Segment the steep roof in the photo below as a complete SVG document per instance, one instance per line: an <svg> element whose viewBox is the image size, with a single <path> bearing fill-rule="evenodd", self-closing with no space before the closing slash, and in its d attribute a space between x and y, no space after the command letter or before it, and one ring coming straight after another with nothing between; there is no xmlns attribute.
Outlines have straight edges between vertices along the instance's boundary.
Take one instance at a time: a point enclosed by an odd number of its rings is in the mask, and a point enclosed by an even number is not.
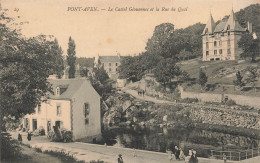
<svg viewBox="0 0 260 163"><path fill-rule="evenodd" d="M224 21L222 22L220 22L216 27L214 31L214 33L217 32L222 32L223 31L226 24L226 22Z"/></svg>
<svg viewBox="0 0 260 163"><path fill-rule="evenodd" d="M118 56L99 56L99 59L101 63L108 62L120 62L120 57Z"/></svg>
<svg viewBox="0 0 260 163"><path fill-rule="evenodd" d="M205 33L212 34L213 33L216 25L213 18L211 14L210 15L209 19L203 31L203 34L207 34Z"/></svg>
<svg viewBox="0 0 260 163"><path fill-rule="evenodd" d="M48 79L48 81L51 85L52 89L53 92L49 92L49 98L52 99L71 99L73 96L80 88L84 82L89 82L88 80L86 79L80 79L74 78L76 79ZM55 94L57 86L58 87L60 88L60 95L57 95ZM92 85L89 83L89 87L90 86Z"/></svg>

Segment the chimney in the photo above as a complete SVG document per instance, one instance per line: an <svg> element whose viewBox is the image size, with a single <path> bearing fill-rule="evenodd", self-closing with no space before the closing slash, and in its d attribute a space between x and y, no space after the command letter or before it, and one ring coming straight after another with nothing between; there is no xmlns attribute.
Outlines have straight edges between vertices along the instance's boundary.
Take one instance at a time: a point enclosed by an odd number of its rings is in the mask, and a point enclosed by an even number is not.
<svg viewBox="0 0 260 163"><path fill-rule="evenodd" d="M247 30L250 32L248 33L252 33L252 23L248 21L247 26Z"/></svg>

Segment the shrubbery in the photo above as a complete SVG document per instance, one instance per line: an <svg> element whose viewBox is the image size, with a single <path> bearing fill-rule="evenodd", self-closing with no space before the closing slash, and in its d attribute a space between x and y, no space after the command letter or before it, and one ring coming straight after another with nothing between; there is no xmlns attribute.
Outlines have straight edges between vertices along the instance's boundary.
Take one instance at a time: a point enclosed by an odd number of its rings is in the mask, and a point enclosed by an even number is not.
<svg viewBox="0 0 260 163"><path fill-rule="evenodd" d="M11 139L11 135L10 134L5 132L1 132L0 138L1 148L1 161L5 162L3 161L5 160L9 160L13 158L18 157L21 155L20 151L21 149L19 145L19 142L17 140Z"/></svg>
<svg viewBox="0 0 260 163"><path fill-rule="evenodd" d="M33 135L38 136L46 135L45 134L45 130L41 125L38 129L33 132Z"/></svg>
<svg viewBox="0 0 260 163"><path fill-rule="evenodd" d="M51 141L56 142L70 142L74 141L72 139L72 132L65 129L60 129L60 135L54 132L53 130L48 132L48 136L47 136Z"/></svg>

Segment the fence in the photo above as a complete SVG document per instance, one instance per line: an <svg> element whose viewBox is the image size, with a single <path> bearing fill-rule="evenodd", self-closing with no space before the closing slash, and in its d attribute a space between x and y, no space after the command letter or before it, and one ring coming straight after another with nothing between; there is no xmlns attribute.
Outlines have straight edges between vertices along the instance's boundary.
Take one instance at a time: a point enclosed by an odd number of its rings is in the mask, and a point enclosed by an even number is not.
<svg viewBox="0 0 260 163"><path fill-rule="evenodd" d="M239 161L255 157L260 155L260 147L256 148L254 148L243 151L219 151L211 150L211 157L216 158L214 159L219 159L223 160L223 156L224 154L226 155L226 159L232 161Z"/></svg>

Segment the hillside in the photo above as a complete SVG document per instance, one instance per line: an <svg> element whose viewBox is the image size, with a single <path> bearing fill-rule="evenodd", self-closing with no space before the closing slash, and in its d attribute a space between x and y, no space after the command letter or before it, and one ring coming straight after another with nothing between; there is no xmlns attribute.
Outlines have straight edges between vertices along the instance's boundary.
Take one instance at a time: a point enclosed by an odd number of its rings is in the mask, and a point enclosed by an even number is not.
<svg viewBox="0 0 260 163"><path fill-rule="evenodd" d="M199 76L199 72L200 68L205 72L208 77L208 84L212 87L206 91L217 93L223 93L241 94L251 96L260 96L260 90L257 89L255 90L252 88L248 90L242 90L244 91L234 89L233 80L235 80L237 71L240 71L242 76L244 77L243 80L247 77L248 73L245 69L249 66L254 66L254 67L259 65L259 63L250 63L250 61L244 60L235 61L203 62L199 59L188 60L190 61L180 62L179 64L180 68L185 71L189 73L191 78L196 78L197 80ZM188 85L188 84L184 86L186 86L186 90L193 91L202 91L200 86L198 84ZM260 88L260 83L259 78L257 82L256 81L256 86ZM251 85L246 85L249 86Z"/></svg>

